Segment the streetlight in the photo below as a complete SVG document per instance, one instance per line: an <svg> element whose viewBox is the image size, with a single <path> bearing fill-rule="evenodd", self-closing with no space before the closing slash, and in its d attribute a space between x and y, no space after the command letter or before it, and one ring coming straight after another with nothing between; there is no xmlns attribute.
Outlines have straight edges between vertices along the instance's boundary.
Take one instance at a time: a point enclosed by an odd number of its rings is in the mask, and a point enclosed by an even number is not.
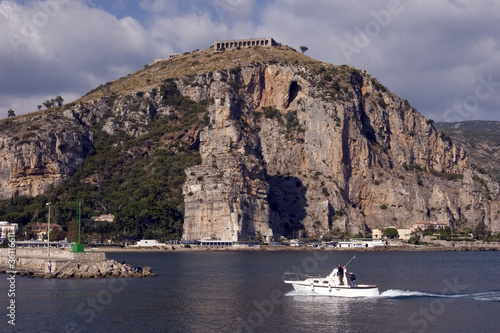
<svg viewBox="0 0 500 333"><path fill-rule="evenodd" d="M51 209L50 211L51 202L49 202L45 204L49 207L48 224L47 232L48 240L48 257L50 257L50 215Z"/></svg>

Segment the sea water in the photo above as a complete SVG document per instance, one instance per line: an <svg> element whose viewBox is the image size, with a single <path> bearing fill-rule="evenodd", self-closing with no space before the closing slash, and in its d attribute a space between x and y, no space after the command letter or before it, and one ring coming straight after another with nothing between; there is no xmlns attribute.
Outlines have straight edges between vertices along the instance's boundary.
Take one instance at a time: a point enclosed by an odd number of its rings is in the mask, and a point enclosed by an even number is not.
<svg viewBox="0 0 500 333"><path fill-rule="evenodd" d="M8 325L7 308L8 304L6 275L2 275L0 289L3 312L0 332L336 332L497 332L500 326L500 252L352 252L318 251L312 252L168 251L152 252L108 253L106 257L133 265L149 266L160 276L152 278L64 280L16 277L16 326ZM355 255L346 270L356 273L358 283L370 283L379 285L380 296L368 298L337 298L298 293L283 282L285 272L325 276L340 263L344 265Z"/></svg>

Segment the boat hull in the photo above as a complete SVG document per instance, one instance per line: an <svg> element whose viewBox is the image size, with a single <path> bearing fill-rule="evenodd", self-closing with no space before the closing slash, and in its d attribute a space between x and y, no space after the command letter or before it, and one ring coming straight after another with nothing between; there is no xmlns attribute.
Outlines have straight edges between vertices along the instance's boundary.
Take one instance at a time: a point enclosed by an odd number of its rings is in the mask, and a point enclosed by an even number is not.
<svg viewBox="0 0 500 333"><path fill-rule="evenodd" d="M291 284L295 290L302 293L328 296L347 297L372 297L380 295L377 285L365 284L356 284L356 278L353 273L346 274L345 266L341 268L341 264L339 267L332 270L330 274L325 277L318 277L310 276L305 279L300 279L296 273L285 273L286 278L284 282L287 284Z"/></svg>
<svg viewBox="0 0 500 333"><path fill-rule="evenodd" d="M370 297L379 296L379 291L377 286L371 285L361 285L353 287L347 286L331 286L313 285L305 283L294 281L285 281L285 283L292 284L293 288L300 293L322 295L326 296L349 297Z"/></svg>

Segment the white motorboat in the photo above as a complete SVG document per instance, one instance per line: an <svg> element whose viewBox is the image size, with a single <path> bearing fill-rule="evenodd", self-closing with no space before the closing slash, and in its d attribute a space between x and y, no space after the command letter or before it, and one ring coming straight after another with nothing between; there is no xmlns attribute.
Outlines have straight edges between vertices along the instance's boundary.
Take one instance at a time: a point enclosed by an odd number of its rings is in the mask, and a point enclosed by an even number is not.
<svg viewBox="0 0 500 333"><path fill-rule="evenodd" d="M344 297L368 297L379 296L378 286L369 284L358 284L352 285L349 276L344 268L343 272L339 277L338 272L338 268L335 268L330 274L325 277L316 277L310 276L304 279L300 279L296 273L284 273L288 276L284 282L287 284L291 284L295 290L302 293Z"/></svg>

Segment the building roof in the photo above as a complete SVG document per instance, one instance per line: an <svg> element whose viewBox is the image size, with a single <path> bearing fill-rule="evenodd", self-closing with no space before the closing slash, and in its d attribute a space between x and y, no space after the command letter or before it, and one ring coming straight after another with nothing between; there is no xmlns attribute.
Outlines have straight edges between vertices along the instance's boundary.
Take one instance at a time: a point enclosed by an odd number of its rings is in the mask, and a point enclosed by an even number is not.
<svg viewBox="0 0 500 333"><path fill-rule="evenodd" d="M31 225L32 229L32 230L36 230L47 229L48 225L48 223L39 223ZM54 223L50 223L50 229L62 229L62 226L58 224Z"/></svg>
<svg viewBox="0 0 500 333"><path fill-rule="evenodd" d="M98 221L113 222L115 217L115 215L111 214L102 214L98 216L91 218L95 221Z"/></svg>
<svg viewBox="0 0 500 333"><path fill-rule="evenodd" d="M0 227L17 227L18 225L18 223L13 223L1 221L0 223Z"/></svg>

